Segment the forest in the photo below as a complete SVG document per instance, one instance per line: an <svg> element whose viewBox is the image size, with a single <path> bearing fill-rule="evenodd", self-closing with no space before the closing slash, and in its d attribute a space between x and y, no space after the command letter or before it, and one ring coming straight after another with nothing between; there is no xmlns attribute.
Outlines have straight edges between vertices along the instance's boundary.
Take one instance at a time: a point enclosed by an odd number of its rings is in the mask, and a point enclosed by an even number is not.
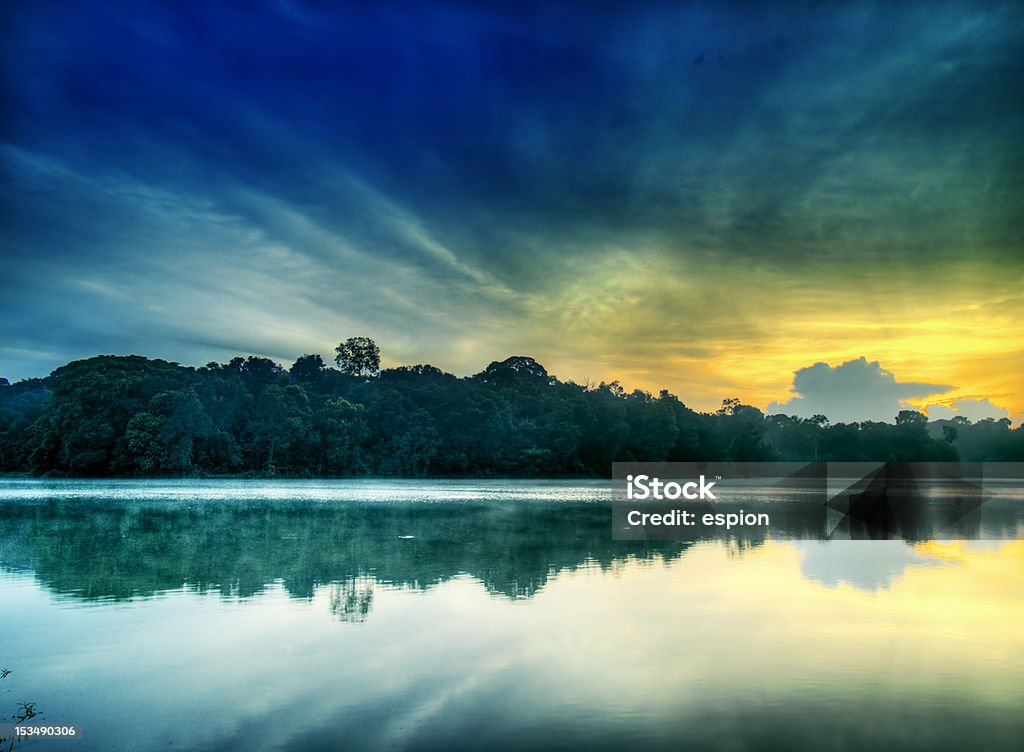
<svg viewBox="0 0 1024 752"><path fill-rule="evenodd" d="M1024 425L1013 428L1007 419L929 421L921 412L902 410L893 422L831 423L825 415L808 418L765 414L757 408L728 398L715 413L695 412L669 392L625 391L617 381L593 386L558 380L532 358L514 355L469 377L458 377L428 364L381 369L379 348L367 337L353 337L338 346L332 367L319 354L302 355L287 369L267 357L248 356L197 368L140 356L99 356L66 364L47 377L0 384L0 472L56 477L155 476L345 477L352 476L449 477L608 477L614 461L1024 461Z"/></svg>

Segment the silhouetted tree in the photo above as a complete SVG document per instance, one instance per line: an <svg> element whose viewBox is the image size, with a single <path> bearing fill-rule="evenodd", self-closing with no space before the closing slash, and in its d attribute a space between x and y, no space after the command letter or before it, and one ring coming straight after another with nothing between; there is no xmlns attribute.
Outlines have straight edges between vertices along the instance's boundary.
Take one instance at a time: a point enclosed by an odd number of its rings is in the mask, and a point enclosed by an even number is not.
<svg viewBox="0 0 1024 752"><path fill-rule="evenodd" d="M380 349L372 339L365 337L351 337L337 346L335 359L340 371L351 376L372 377L378 375L380 363Z"/></svg>
<svg viewBox="0 0 1024 752"><path fill-rule="evenodd" d="M325 367L319 355L303 355L287 372L270 359L250 355L196 369L136 356L102 356L66 364L44 379L26 380L0 388L0 471L63 475L192 475L200 472L336 476L368 474L415 476L607 476L614 461L708 460L739 461L781 460L866 461L1024 460L1024 429L1005 419L929 421L923 414L904 410L893 423L870 422L830 425L825 417L769 416L733 397L713 414L694 412L666 390L656 397L639 389L628 394L617 381L590 387L560 381L532 358L517 356L493 363L475 376L460 378L429 365L392 367L369 379L378 357L376 346L351 349L365 354L364 366L351 359L348 373Z"/></svg>

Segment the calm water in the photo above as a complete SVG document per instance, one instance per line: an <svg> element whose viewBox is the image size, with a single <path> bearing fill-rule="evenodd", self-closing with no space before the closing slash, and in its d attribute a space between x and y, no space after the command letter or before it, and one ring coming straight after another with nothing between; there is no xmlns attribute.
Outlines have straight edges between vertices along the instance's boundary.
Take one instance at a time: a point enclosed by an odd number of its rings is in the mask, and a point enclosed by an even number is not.
<svg viewBox="0 0 1024 752"><path fill-rule="evenodd" d="M49 722L81 724L83 740L24 743L25 750L610 749L1017 749L1024 729L1024 542L916 543L890 541L638 542L610 540L609 489L599 483L403 482L72 482L0 481L0 664L13 670L0 686L0 715L9 716L22 701L36 701Z"/></svg>

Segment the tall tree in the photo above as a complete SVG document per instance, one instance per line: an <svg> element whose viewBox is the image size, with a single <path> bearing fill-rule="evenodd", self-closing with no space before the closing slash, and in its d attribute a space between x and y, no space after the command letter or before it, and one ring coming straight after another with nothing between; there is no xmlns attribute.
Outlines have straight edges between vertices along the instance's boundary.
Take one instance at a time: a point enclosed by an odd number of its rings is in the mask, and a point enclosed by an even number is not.
<svg viewBox="0 0 1024 752"><path fill-rule="evenodd" d="M374 377L378 375L380 370L380 349L372 339L365 337L351 337L337 346L335 361L342 372L353 376Z"/></svg>

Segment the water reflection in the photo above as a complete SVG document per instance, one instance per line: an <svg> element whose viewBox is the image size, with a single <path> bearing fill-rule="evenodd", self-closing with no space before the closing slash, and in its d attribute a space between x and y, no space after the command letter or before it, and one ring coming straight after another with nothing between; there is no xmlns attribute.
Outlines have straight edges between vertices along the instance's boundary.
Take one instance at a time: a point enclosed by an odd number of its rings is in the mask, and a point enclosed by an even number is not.
<svg viewBox="0 0 1024 752"><path fill-rule="evenodd" d="M6 499L0 519L0 630L4 661L15 664L18 696L39 700L49 720L83 723L87 736L80 749L283 750L385 749L771 749L926 749L967 747L982 739L986 749L1015 749L1024 730L1019 708L1024 698L1024 543L905 543L896 541L647 543L610 540L607 505L572 497L557 503L464 498L447 502L210 499L107 498Z"/></svg>
<svg viewBox="0 0 1024 752"><path fill-rule="evenodd" d="M360 623L365 621L372 606L375 582L371 577L339 583L331 583L329 587L329 601L331 613L341 621L353 623Z"/></svg>
<svg viewBox="0 0 1024 752"><path fill-rule="evenodd" d="M5 501L0 522L0 564L12 570L31 571L48 588L63 595L90 600L143 598L184 587L200 592L215 591L230 597L249 598L279 581L291 596L310 599L320 584L338 583L340 609L350 614L369 609L368 581L423 590L465 573L475 578L491 593L512 598L531 598L557 573L590 564L607 570L628 559L674 559L692 544L677 542L622 543L609 540L610 510L606 502L512 500L436 501L429 503L394 501L224 500L197 502L95 498L85 500L60 498Z"/></svg>
<svg viewBox="0 0 1024 752"><path fill-rule="evenodd" d="M515 599L533 597L561 572L588 566L611 572L628 562L673 561L684 555L694 542L609 540L609 501L583 486L568 494L564 485L533 486L533 496L499 495L488 485L473 494L427 492L428 502L406 500L407 486L374 488L358 483L340 499L331 497L324 486L315 486L315 493L261 493L250 499L244 483L216 487L210 499L197 499L187 485L136 484L146 493L109 494L105 486L56 485L57 493L38 493L38 485L23 486L4 501L0 527L0 567L32 573L49 591L88 602L133 600L182 589L240 599L250 598L279 583L291 597L310 600L321 586L329 585L331 613L344 622L363 623L371 612L377 585L424 590L464 574L476 579L490 594ZM831 588L843 583L871 591L887 588L909 567L950 563L902 541L796 541L791 543L800 553L800 571L805 578ZM766 544L764 538L732 538L719 542L729 557L738 558ZM369 487L374 500L363 501Z"/></svg>
<svg viewBox="0 0 1024 752"><path fill-rule="evenodd" d="M944 560L928 555L916 546L897 541L874 541L866 540L825 542L813 541L797 541L792 544L801 554L800 571L806 579L820 583L827 587L835 587L843 583L868 591L890 588L894 580L899 578L908 567L942 565Z"/></svg>

